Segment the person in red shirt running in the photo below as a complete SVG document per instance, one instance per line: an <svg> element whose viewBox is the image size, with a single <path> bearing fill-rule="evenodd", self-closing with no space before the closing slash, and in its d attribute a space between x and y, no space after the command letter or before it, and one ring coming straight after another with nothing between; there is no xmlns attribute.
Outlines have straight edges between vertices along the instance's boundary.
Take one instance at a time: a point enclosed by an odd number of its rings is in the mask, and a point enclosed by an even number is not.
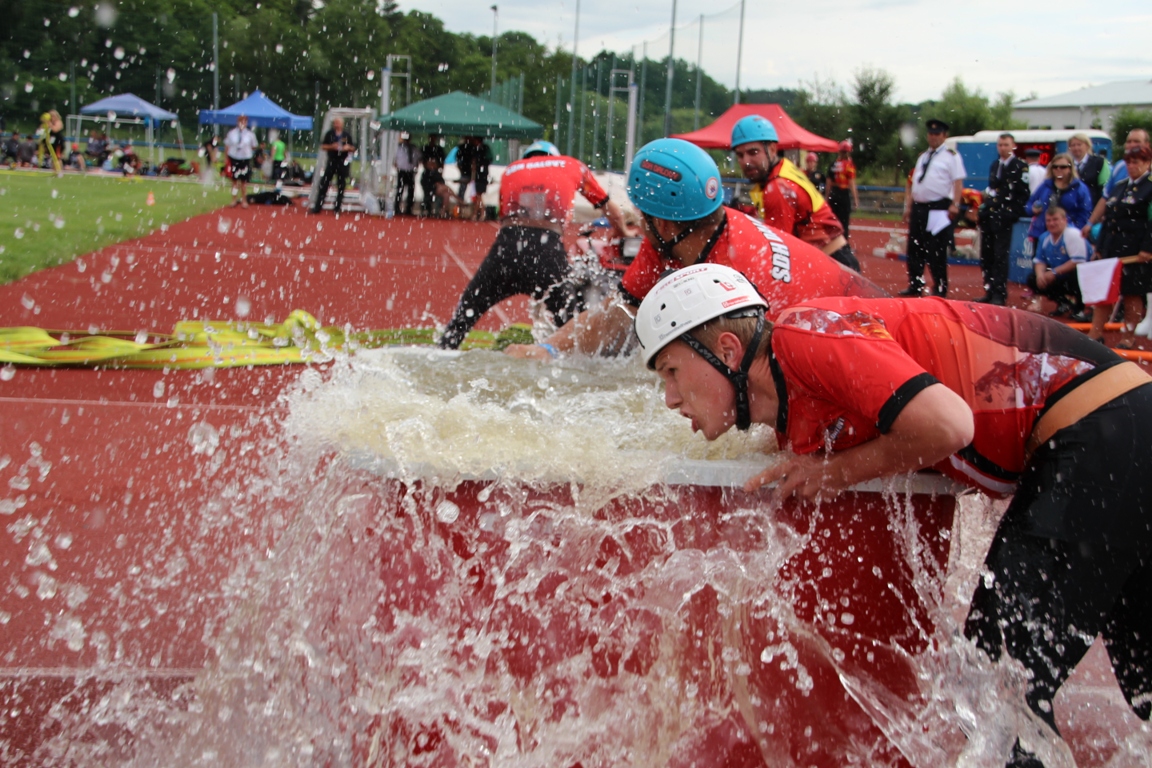
<svg viewBox="0 0 1152 768"><path fill-rule="evenodd" d="M777 152L778 134L771 122L757 115L750 115L736 122L732 129L731 144L745 176L752 183L749 192L758 216L772 227L796 236L852 269L859 271L860 265L845 237L843 227L823 197L803 172Z"/></svg>
<svg viewBox="0 0 1152 768"><path fill-rule="evenodd" d="M543 301L557 325L563 325L580 309L579 298L566 280L569 264L562 237L564 224L571 218L575 194L579 192L597 208L602 209L616 231L624 235L625 227L621 210L595 180L587 166L575 158L563 156L551 142L538 141L526 148L521 159L508 165L501 180L500 199L501 228L492 247L462 295L458 305L439 342L440 348L457 349L469 331L490 308L510 296L526 294Z"/></svg>
<svg viewBox="0 0 1152 768"><path fill-rule="evenodd" d="M621 279L621 292L593 311L586 312L538 345L513 345L506 350L513 355L541 359L572 351L588 354L615 354L625 350L632 339L632 311L666 271L704 262L726 264L746 272L778 310L816 296L887 296L883 289L798 238L779 231L747 215L723 206L719 169L703 149L680 139L659 139L644 146L635 156L627 179L630 200L642 213L646 239Z"/></svg>
<svg viewBox="0 0 1152 768"><path fill-rule="evenodd" d="M827 188L827 199L830 207L842 226L845 238L849 237L851 210L859 208L859 200L856 182L856 168L851 158L852 144L850 140L842 140L838 146L838 156L829 169Z"/></svg>
<svg viewBox="0 0 1152 768"><path fill-rule="evenodd" d="M1147 721L1152 709L1152 467L1152 380L1138 367L1067 326L1032 313L990 305L923 299L822 298L800 303L778 313L774 326L765 317L769 305L742 274L718 265L697 265L664 278L646 297L635 318L644 361L664 380L666 406L680 411L708 440L755 422L774 427L786 457L746 483L747 492L775 482L774 497L829 498L863 481L930 468L998 497L1014 494L984 563L992 578L981 580L971 604L964 633L995 660L1005 651L1032 672L1025 697L1033 712L1058 733L1052 705L1055 694L1101 633L1118 681L1134 712ZM1011 765L1039 765L1018 743Z"/></svg>

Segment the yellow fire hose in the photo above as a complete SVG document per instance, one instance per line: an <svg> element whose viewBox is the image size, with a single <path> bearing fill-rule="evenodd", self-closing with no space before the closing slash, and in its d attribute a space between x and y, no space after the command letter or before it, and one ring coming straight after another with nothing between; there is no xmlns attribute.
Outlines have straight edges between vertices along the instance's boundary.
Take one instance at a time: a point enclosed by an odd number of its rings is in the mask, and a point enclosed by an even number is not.
<svg viewBox="0 0 1152 768"><path fill-rule="evenodd" d="M181 321L170 335L128 331L91 332L48 330L32 327L0 328L0 364L39 366L81 366L147 369L196 369L289 364L327 361L335 353L353 353L357 350L399 345L433 345L438 337L434 329L387 329L356 332L333 326L323 327L311 314L296 309L282 324L223 321ZM460 348L502 349L511 343L533 343L529 327L514 324L497 334L481 331L471 331Z"/></svg>

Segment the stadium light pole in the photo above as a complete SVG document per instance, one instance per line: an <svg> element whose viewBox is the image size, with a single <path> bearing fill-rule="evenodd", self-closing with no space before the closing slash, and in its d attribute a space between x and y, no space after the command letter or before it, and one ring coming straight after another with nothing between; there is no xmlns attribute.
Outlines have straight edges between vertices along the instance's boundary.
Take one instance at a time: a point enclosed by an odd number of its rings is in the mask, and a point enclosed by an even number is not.
<svg viewBox="0 0 1152 768"><path fill-rule="evenodd" d="M574 31L570 85L569 113L567 142L565 155L572 156L573 151L573 137L575 125L575 112L574 107L576 100L577 51L579 32L580 0L577 0L575 12L575 26Z"/></svg>
<svg viewBox="0 0 1152 768"><path fill-rule="evenodd" d="M673 86L674 66L674 42L676 18L677 0L673 0L672 5L672 17L670 29L670 44L666 77L666 92L664 126L664 136L667 137L671 135L671 117Z"/></svg>
<svg viewBox="0 0 1152 768"><path fill-rule="evenodd" d="M494 4L490 7L493 15L492 61L490 97L494 98L496 85L497 67L497 32L498 6Z"/></svg>
<svg viewBox="0 0 1152 768"><path fill-rule="evenodd" d="M744 32L745 10L745 0L741 0L740 21L739 26L737 59L734 104L740 104L740 81Z"/></svg>

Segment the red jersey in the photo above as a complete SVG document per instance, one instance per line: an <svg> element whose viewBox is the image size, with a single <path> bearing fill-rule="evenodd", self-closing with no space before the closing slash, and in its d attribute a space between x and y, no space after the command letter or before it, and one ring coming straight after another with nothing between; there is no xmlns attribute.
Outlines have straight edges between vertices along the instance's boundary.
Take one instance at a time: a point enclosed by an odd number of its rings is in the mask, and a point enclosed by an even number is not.
<svg viewBox="0 0 1152 768"><path fill-rule="evenodd" d="M798 169L787 159L781 159L772 169L767 180L761 185L752 185L750 195L760 217L773 228L792 234L820 249L843 234L843 228L823 197L803 172Z"/></svg>
<svg viewBox="0 0 1152 768"><path fill-rule="evenodd" d="M856 177L856 169L853 161L849 158L837 158L830 167L828 179L830 187L833 187L846 190L850 189L853 181Z"/></svg>
<svg viewBox="0 0 1152 768"><path fill-rule="evenodd" d="M1091 376L1122 360L1083 334L1036 314L988 305L929 298L910 300L887 299L825 298L790 308L775 323L771 343L787 398L776 425L780 443L801 454L850 448L885 434L908 401L925 388L939 381L962 397L975 414L975 437L969 446L934 467L946 475L996 495L1010 495L1026 462L1025 447L1036 421L1046 407Z"/></svg>
<svg viewBox="0 0 1152 768"><path fill-rule="evenodd" d="M579 191L596 209L608 204L608 195L596 181L588 167L577 159L565 156L533 156L507 165L501 180L500 197L500 216L563 224L572 216L575 194Z"/></svg>
<svg viewBox="0 0 1152 768"><path fill-rule="evenodd" d="M809 299L828 296L884 297L886 292L857 273L843 266L816 248L790 235L774 230L748 215L726 208L726 218L703 251L698 261L726 265L743 273L756 287L769 304L768 316L770 320L785 308ZM635 258L622 277L622 288L638 305L666 272L683 266L678 262L661 256L646 239Z"/></svg>

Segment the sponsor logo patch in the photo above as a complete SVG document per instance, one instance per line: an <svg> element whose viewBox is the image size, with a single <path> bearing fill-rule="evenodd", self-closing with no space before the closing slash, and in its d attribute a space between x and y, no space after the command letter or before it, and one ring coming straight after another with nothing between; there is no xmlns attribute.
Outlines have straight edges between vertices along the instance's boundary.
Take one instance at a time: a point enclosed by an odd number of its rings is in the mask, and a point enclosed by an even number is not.
<svg viewBox="0 0 1152 768"><path fill-rule="evenodd" d="M639 166L643 169L674 181L680 181L683 175L674 170L657 164L650 160L644 159Z"/></svg>
<svg viewBox="0 0 1152 768"><path fill-rule="evenodd" d="M706 196L710 199L715 199L719 191L719 180L715 177L710 177L706 183L705 190Z"/></svg>

